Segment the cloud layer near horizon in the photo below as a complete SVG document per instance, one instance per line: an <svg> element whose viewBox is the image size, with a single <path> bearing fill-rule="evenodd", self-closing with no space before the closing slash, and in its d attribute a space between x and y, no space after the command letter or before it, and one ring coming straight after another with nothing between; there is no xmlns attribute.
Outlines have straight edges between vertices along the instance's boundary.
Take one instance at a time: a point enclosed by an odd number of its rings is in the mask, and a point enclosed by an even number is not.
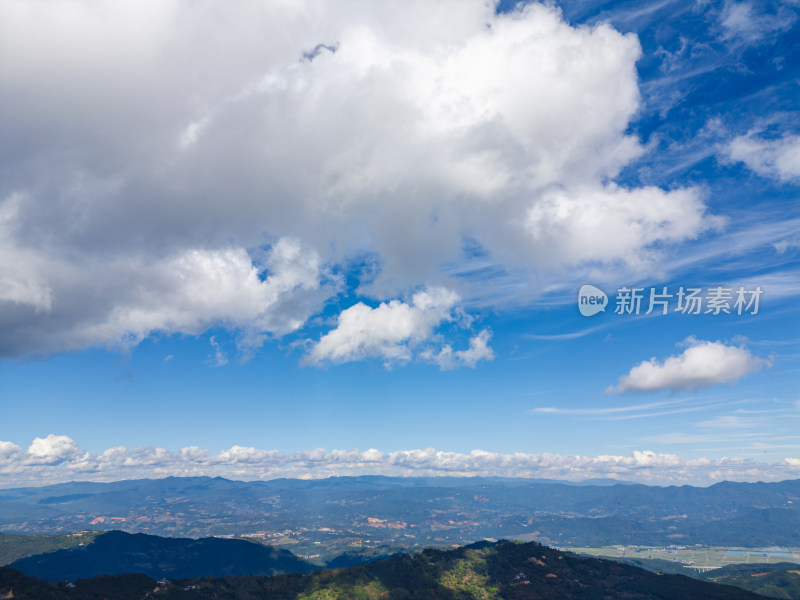
<svg viewBox="0 0 800 600"><path fill-rule="evenodd" d="M218 325L241 333L243 346L252 351L263 339L298 329L341 289L332 275L369 256L378 275L359 289L379 302L411 297L415 291L439 285L458 292L462 302L491 293L492 282L482 281L478 290L450 275L477 249L501 271L546 281L571 268L576 276L605 264L646 273L665 246L685 242L718 225L697 189L623 188L611 182L621 169L644 152L641 142L626 131L640 104L635 64L640 55L639 41L608 26L571 27L553 6L533 4L510 14L497 15L493 5L481 1L346 4L321 2L231 4L219 12L212 3L193 6L176 1L37 3L11 0L0 4L0 286L0 354L5 357L136 343L153 332L198 334ZM385 350L361 347L325 350L325 358L385 355ZM491 355L480 335L461 362ZM460 356L442 346L431 354L442 365L454 366ZM340 334L319 340L318 354Z"/></svg>
<svg viewBox="0 0 800 600"><path fill-rule="evenodd" d="M110 448L98 455L85 452L69 436L52 435L36 438L26 451L14 443L0 441L0 485L5 488L73 481L97 481L174 476L223 476L228 478L250 480L284 477L307 478L368 474L399 476L495 476L579 480L601 477L655 484L685 484L707 485L723 480L756 481L782 480L800 477L800 458L788 458L772 464L739 458L686 458L673 454L661 454L650 451L636 451L626 456L608 455L592 456L512 453L506 454L477 450L467 453L443 452L431 448L388 452L377 450L309 450L287 453L250 447L235 446L217 454L192 446L173 452L158 447Z"/></svg>

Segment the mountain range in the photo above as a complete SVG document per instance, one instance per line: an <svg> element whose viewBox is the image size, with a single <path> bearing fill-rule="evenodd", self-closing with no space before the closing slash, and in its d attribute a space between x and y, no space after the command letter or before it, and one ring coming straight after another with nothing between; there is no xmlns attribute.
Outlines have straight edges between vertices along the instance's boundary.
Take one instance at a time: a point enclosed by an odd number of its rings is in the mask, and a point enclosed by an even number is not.
<svg viewBox="0 0 800 600"><path fill-rule="evenodd" d="M586 485L536 480L489 478L430 478L340 477L318 480L233 481L220 478L170 478L157 480L137 480L108 483L72 483L41 487L0 490L0 532L35 534L72 533L88 529L118 529L130 532L195 538L211 536L252 537L322 563L355 548L365 550L426 547L468 543L483 538L537 540L555 545L579 547L613 544L669 545L800 546L800 479L773 483L720 483L707 487L677 486L664 487L590 482Z"/></svg>

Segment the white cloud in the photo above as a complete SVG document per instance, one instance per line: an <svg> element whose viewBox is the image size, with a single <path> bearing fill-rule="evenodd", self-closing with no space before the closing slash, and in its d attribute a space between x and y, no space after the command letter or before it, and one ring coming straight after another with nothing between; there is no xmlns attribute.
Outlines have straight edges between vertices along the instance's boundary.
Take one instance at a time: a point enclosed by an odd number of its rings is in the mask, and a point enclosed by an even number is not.
<svg viewBox="0 0 800 600"><path fill-rule="evenodd" d="M718 341L714 342L689 338L683 343L688 346L684 352L660 362L654 357L632 368L628 374L620 377L617 386L608 388L607 393L615 392L619 393L669 390L678 391L693 390L734 381L759 370L770 363L753 355L743 346L730 346Z"/></svg>
<svg viewBox="0 0 800 600"><path fill-rule="evenodd" d="M782 181L790 181L800 179L800 136L789 135L779 138L769 139L757 136L755 131L735 138L731 141L726 149L727 156L731 161L742 162L750 169L761 175L778 179Z"/></svg>
<svg viewBox="0 0 800 600"><path fill-rule="evenodd" d="M216 340L216 336L212 336L209 338L209 342L214 352L214 357L209 359L211 364L214 366L222 366L228 363L228 359L220 345Z"/></svg>
<svg viewBox="0 0 800 600"><path fill-rule="evenodd" d="M492 336L489 330L484 329L477 335L470 339L468 349L464 350L453 351L450 345L446 345L437 353L429 349L420 354L421 358L432 361L439 365L442 370L447 370L465 366L473 369L477 363L482 360L491 361L495 356L494 351L487 345Z"/></svg>
<svg viewBox="0 0 800 600"><path fill-rule="evenodd" d="M24 463L31 465L57 465L67 461L85 458L86 453L81 451L76 442L67 436L51 434L44 438L35 438L27 450L24 456Z"/></svg>
<svg viewBox="0 0 800 600"><path fill-rule="evenodd" d="M695 423L699 427L714 429L748 429L752 430L753 428L763 424L762 420L755 418L748 418L735 415L721 415L716 417Z"/></svg>
<svg viewBox="0 0 800 600"><path fill-rule="evenodd" d="M502 271L558 280L563 266L595 267L601 261L648 271L664 242L681 243L717 225L695 189L620 188L608 183L644 149L626 130L640 106L635 64L641 52L637 39L606 26L571 27L554 6L533 3L511 14L496 15L494 5L480 0L449 2L376 2L358 6L329 2L253 3L189 5L178 1L35 3L13 0L0 3L0 154L4 157L0 191L0 353L8 357L106 344L134 344L155 331L197 334L215 326L243 330L242 351L255 349L266 335L283 335L300 327L338 287L323 285L322 264L346 268L353 256L373 255L380 268L376 279L359 291L379 301L399 297L423 286L456 287L444 266L465 264L464 237L472 239ZM285 255L292 265L262 282L253 263L266 239L279 241L272 259ZM481 281L457 287L463 299L491 294L502 303L503 285ZM363 355L404 350L389 341L385 347L355 350ZM535 288L513 291L534 297Z"/></svg>
<svg viewBox="0 0 800 600"><path fill-rule="evenodd" d="M123 446L111 448L96 456L79 449L77 444L67 436L51 436L36 440L51 440L46 443L34 441L40 460L34 461L15 444L0 441L0 486L5 488L34 484L39 485L77 480L98 481L153 477L203 475L255 480L283 477L319 478L340 475L378 474L400 476L490 476L550 478L579 480L596 477L608 477L654 484L687 483L705 485L726 479L747 481L788 479L800 477L800 459L791 457L772 463L732 458L691 458L649 451L635 451L628 455L602 455L594 456L520 453L506 454L475 449L468 453L445 452L431 448L384 452L376 449L360 450L304 450L290 453L239 446L214 454L194 446L174 452L154 447L128 449Z"/></svg>
<svg viewBox="0 0 800 600"><path fill-rule="evenodd" d="M772 244L778 254L783 254L792 249L800 248L800 237L782 240Z"/></svg>
<svg viewBox="0 0 800 600"><path fill-rule="evenodd" d="M728 41L734 41L748 45L754 44L776 32L784 31L790 28L797 18L795 13L783 6L779 6L777 14L769 14L765 12L759 12L752 2L738 2L727 0L724 5L720 14L720 24L722 28L722 39Z"/></svg>
<svg viewBox="0 0 800 600"><path fill-rule="evenodd" d="M0 351L11 355L19 343L40 352L78 348L91 345L128 346L136 344L153 332L200 334L215 325L221 325L240 332L242 344L259 345L263 333L279 335L298 329L336 288L336 281L326 279L326 269L316 251L302 247L296 240L281 238L265 255L266 278L243 248L189 249L159 260L151 260L138 254L108 262L101 258L87 263L84 269L60 260L48 266L62 296L46 313L46 321L58 324L50 332L32 328L26 317L35 317L35 311L0 310L0 324L5 333ZM93 292L83 305L77 301L89 292Z"/></svg>
<svg viewBox="0 0 800 600"><path fill-rule="evenodd" d="M453 319L452 310L461 298L454 292L443 288L432 288L414 294L410 303L394 300L372 308L360 302L340 313L336 328L323 336L310 350L305 360L309 364L320 364L328 361L338 363L359 360L370 357L381 358L388 364L407 362L412 358L415 347L431 338L435 328L442 323Z"/></svg>
<svg viewBox="0 0 800 600"><path fill-rule="evenodd" d="M653 259L653 252L643 251L648 245L657 242L674 242L694 238L707 227L723 227L724 219L706 216L703 204L695 190L677 190L669 193L658 188L648 187L631 190L611 185L548 192L527 211L526 227L533 245L532 250L542 265L578 265L590 260L601 262L623 261L634 267L643 267Z"/></svg>
<svg viewBox="0 0 800 600"><path fill-rule="evenodd" d="M236 445L227 450L223 451L211 461L223 464L263 464L273 462L280 462L282 457L279 452L273 450L271 451L259 450L252 447L245 447Z"/></svg>
<svg viewBox="0 0 800 600"><path fill-rule="evenodd" d="M10 464L16 461L22 453L22 449L17 445L11 442L0 441L0 464Z"/></svg>

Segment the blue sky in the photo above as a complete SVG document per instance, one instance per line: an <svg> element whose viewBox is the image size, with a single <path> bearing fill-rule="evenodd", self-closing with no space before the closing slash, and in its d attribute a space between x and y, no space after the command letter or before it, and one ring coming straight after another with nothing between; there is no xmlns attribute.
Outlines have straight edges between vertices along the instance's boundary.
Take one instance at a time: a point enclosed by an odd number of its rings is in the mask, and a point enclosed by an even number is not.
<svg viewBox="0 0 800 600"><path fill-rule="evenodd" d="M488 7L479 2L366 6L205 7L191 11L179 3L35 5L12 1L0 7L0 124L6 132L0 146L0 486L179 474L216 474L244 478L362 473L498 475L571 478L612 477L658 483L795 478L800 475L800 317L800 226L799 9L792 3L668 2L574 2ZM668 289L670 314L615 314L618 289L643 289ZM675 294L682 288L731 290L728 314L681 314ZM608 309L588 318L578 312L578 289L587 282L608 293ZM733 307L738 288L762 291L757 314Z"/></svg>

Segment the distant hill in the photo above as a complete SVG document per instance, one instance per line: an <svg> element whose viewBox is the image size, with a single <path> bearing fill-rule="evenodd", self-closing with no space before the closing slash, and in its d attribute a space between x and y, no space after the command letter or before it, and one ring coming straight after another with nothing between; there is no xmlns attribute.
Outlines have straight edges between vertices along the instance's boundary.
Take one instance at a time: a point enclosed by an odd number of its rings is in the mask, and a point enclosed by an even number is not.
<svg viewBox="0 0 800 600"><path fill-rule="evenodd" d="M8 565L29 575L53 582L68 581L100 575L113 575L125 573L142 573L155 578L185 578L206 576L215 577L252 574L269 575L284 573L305 573L318 568L286 551L243 540L208 538L201 539L169 538L140 534L130 534L118 531L99 534L91 544L37 555L18 560Z"/></svg>
<svg viewBox="0 0 800 600"><path fill-rule="evenodd" d="M655 545L680 544L691 545L756 547L773 546L800 547L800 510L784 508L768 508L744 511L738 511L728 518L704 519L688 517L658 522L654 519L635 519L623 516L592 517L543 517L535 523L540 536L556 544L576 547L601 546L612 544Z"/></svg>
<svg viewBox="0 0 800 600"><path fill-rule="evenodd" d="M764 597L735 587L700 581L677 575L660 575L611 561L583 557L550 549L535 543L500 542L495 544L481 543L449 551L428 550L412 556L407 555L347 568L314 572L306 575L252 576L189 579L169 582L151 595L166 600L237 600L263 598L274 600L533 600L612 599L641 600L757 600ZM71 589L62 584L54 585L30 578L13 569L0 567L0 597L43 600L99 600L105 597L134 600L156 589L156 582L141 575L116 576L77 581Z"/></svg>

